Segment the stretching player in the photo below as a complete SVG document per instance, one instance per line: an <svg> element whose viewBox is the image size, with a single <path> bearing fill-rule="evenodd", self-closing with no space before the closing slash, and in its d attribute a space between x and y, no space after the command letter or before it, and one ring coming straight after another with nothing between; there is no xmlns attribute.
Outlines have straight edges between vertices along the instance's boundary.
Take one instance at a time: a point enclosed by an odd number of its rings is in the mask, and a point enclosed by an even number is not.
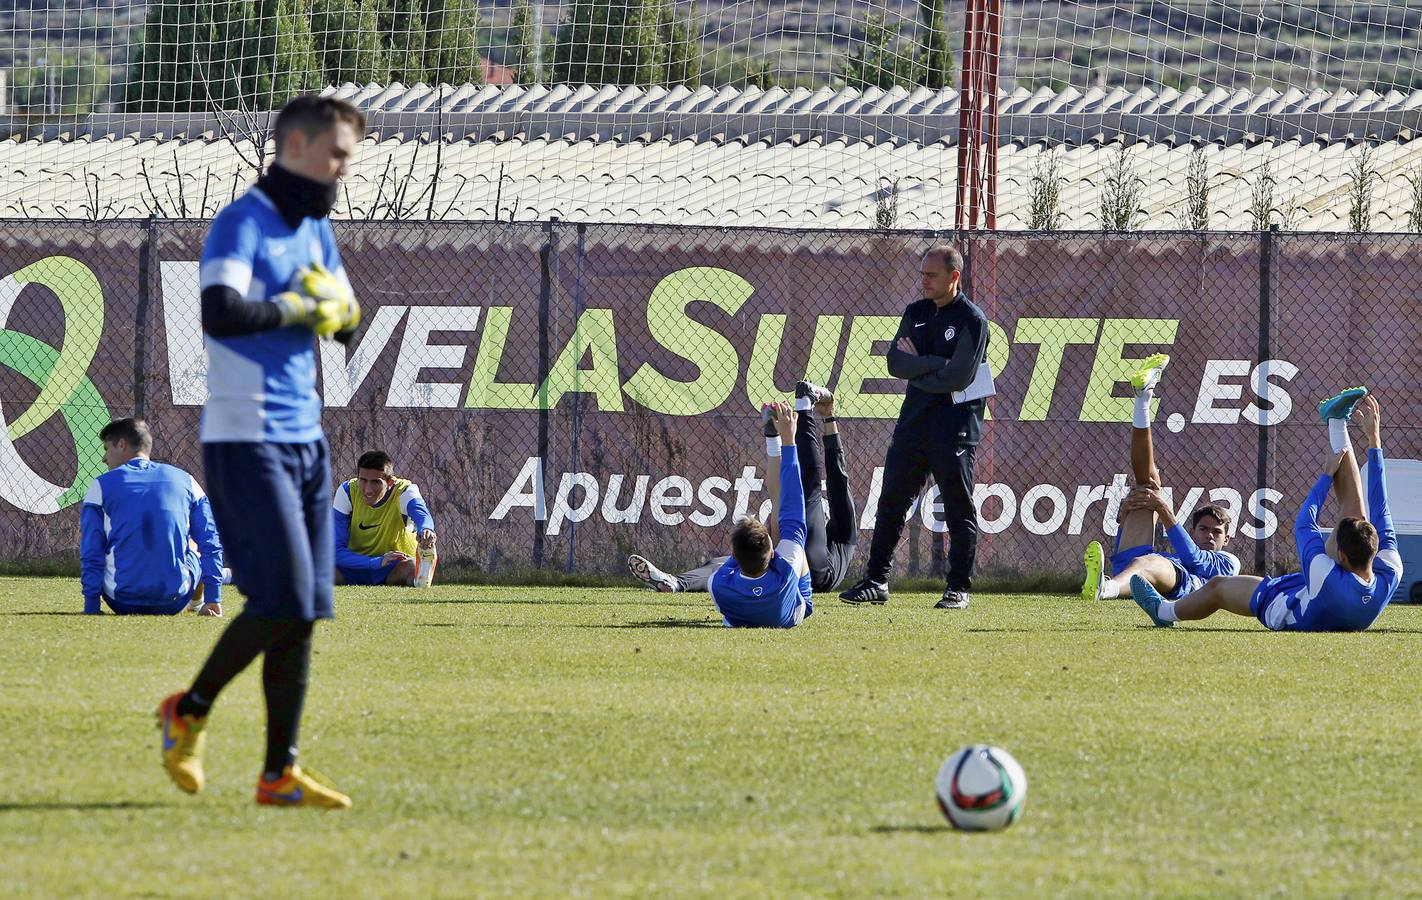
<svg viewBox="0 0 1422 900"><path fill-rule="evenodd" d="M397 479L393 474L393 462L385 451L373 450L360 455L357 465L357 476L337 486L334 497L335 583L358 585L416 585L427 588L433 579L436 535L434 521L417 486L406 479Z"/></svg>
<svg viewBox="0 0 1422 900"><path fill-rule="evenodd" d="M1111 576L1106 575L1103 544L1091 540L1084 554L1086 576L1081 593L1084 600L1112 599L1129 593L1132 578L1139 575L1169 599L1177 599L1201 587L1210 577L1238 575L1241 561L1233 554L1222 549L1228 541L1229 513L1213 503L1198 508L1189 518L1189 532L1176 521L1173 510L1160 493L1160 473L1155 464L1150 423L1152 394L1170 360L1165 353L1151 356L1131 377L1135 398L1130 454L1135 487L1123 502L1111 561ZM1154 544L1158 527L1163 527L1176 553L1166 555L1155 551Z"/></svg>
<svg viewBox="0 0 1422 900"><path fill-rule="evenodd" d="M145 420L126 417L107 424L99 433L109 471L97 477L85 496L81 516L81 578L85 614L99 614L104 602L117 614L173 615L191 608L206 616L222 615L220 591L225 579L222 548L207 496L189 472L149 459L153 441Z"/></svg>
<svg viewBox="0 0 1422 900"><path fill-rule="evenodd" d="M800 463L807 514L806 552L814 592L834 591L844 578L854 557L856 544L856 509L850 489L845 458L834 414L834 397L829 390L803 380L796 385L795 409L799 415L795 443ZM706 591L712 576L730 557L718 557L693 570L677 575L667 574L640 555L631 555L627 562L629 571L650 589L662 592L691 592ZM777 469L767 471L768 491L773 498L777 492L769 485L778 475ZM766 438L775 438L777 433L774 422L767 419ZM823 500L828 499L828 515Z"/></svg>
<svg viewBox="0 0 1422 900"><path fill-rule="evenodd" d="M361 318L327 217L337 198L337 184L365 131L364 116L353 106L336 98L304 95L287 102L274 121L276 161L251 189L217 214L206 237L201 262L201 317L207 340L209 397L202 414L201 435L209 495L239 589L248 597L244 608L223 633L189 690L169 695L159 707L164 767L178 788L193 794L205 786L201 755L207 717L220 692L260 654L267 715L266 759L255 790L258 804L350 808L350 799L295 763L297 732L307 685L313 623L333 616L333 549L329 452L321 426L314 339L319 336L349 340Z"/></svg>
<svg viewBox="0 0 1422 900"><path fill-rule="evenodd" d="M1316 631L1363 631L1386 609L1402 577L1402 564L1388 506L1380 434L1380 409L1364 388L1350 388L1320 404L1320 414L1329 427L1331 450L1324 471L1303 504L1295 523L1295 537L1302 571L1274 578L1242 576L1213 578L1201 589L1177 601L1166 600L1140 576L1131 581L1135 600L1157 626L1170 627L1177 621L1201 620L1220 610L1256 618L1269 630ZM1359 418L1368 440L1368 496L1365 510L1360 478L1346 428L1354 405L1358 403ZM1332 485L1342 516L1326 543L1318 526L1318 513Z"/></svg>
<svg viewBox="0 0 1422 900"><path fill-rule="evenodd" d="M772 405L778 437L767 440L768 456L779 461L779 542L774 544L766 526L751 516L738 521L731 534L731 556L711 577L708 590L727 627L771 627L788 628L796 626L813 612L811 580L805 553L806 526L804 497L795 443L796 413L790 404L783 401Z"/></svg>

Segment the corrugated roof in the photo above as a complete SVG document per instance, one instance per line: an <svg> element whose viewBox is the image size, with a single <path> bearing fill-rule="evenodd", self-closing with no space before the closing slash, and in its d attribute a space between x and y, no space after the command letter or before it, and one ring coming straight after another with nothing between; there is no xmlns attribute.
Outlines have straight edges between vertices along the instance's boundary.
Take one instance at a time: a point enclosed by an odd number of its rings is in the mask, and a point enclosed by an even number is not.
<svg viewBox="0 0 1422 900"><path fill-rule="evenodd" d="M897 227L951 228L955 198L957 95L953 91L844 91L482 86L433 89L348 85L335 91L368 109L373 129L348 180L341 213L354 218L543 219L870 228L897 183ZM1374 231L1406 230L1413 194L1409 178L1422 174L1422 142L1411 138L1422 109L1422 94L1164 92L1096 90L1055 93L1018 91L1004 97L999 162L999 228L1027 227L1033 173L1052 152L1063 177L1061 226L1070 229L1099 228L1102 185L1115 156L1113 122L1151 123L1155 133L1129 141L1129 162L1142 187L1140 229L1182 228L1190 154L1203 151L1210 178L1210 227L1229 231L1251 228L1250 206L1268 164L1275 203L1286 223L1302 230L1345 230L1348 226L1350 174L1367 148ZM96 218L157 215L207 216L253 178L251 143L227 141L217 120L199 120L201 131L156 117L112 121L97 117L62 140L40 135L0 143L0 216ZM1190 138L1192 123L1213 124L1215 139ZM934 140L914 139L915 130L937 133Z"/></svg>

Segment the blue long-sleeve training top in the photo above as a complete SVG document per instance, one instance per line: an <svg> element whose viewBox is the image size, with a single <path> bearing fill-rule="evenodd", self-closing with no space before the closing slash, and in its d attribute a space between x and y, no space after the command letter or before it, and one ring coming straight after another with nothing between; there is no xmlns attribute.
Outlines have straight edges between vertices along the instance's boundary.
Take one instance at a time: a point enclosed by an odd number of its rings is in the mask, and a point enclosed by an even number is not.
<svg viewBox="0 0 1422 900"><path fill-rule="evenodd" d="M168 606L181 597L191 596L200 579L207 603L219 603L223 576L223 551L207 496L192 475L181 469L139 457L98 476L85 496L81 512L81 579L85 613L98 614L104 597L132 606ZM198 545L194 552L189 539Z"/></svg>

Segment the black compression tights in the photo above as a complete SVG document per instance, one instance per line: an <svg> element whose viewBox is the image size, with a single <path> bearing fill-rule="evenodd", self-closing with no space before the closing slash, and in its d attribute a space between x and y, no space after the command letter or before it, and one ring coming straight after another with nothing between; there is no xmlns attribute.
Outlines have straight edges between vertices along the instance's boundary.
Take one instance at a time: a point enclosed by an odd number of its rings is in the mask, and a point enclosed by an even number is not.
<svg viewBox="0 0 1422 900"><path fill-rule="evenodd" d="M178 713L205 717L219 693L259 655L264 653L263 686L267 709L267 747L264 773L279 773L295 760L295 746L308 678L313 622L267 619L242 613L235 618L220 638L189 691L178 704Z"/></svg>

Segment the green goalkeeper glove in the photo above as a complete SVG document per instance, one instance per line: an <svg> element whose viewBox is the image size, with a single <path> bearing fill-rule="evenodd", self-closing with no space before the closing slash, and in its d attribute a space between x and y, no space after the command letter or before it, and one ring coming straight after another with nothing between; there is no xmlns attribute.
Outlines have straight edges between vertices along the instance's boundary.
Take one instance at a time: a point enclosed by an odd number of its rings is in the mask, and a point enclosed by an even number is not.
<svg viewBox="0 0 1422 900"><path fill-rule="evenodd" d="M340 330L342 320L339 305L336 301L321 301L294 291L287 291L273 297L273 301L281 310L281 325L286 326L300 325L310 327L319 337L330 337Z"/></svg>
<svg viewBox="0 0 1422 900"><path fill-rule="evenodd" d="M346 333L351 332L359 325L361 313L358 303L348 286L320 263L314 263L311 268L301 268L293 279L293 290L314 302L316 309L313 317L309 323L320 337L331 337L339 332Z"/></svg>
<svg viewBox="0 0 1422 900"><path fill-rule="evenodd" d="M302 293L314 298L319 302L333 302L337 303L341 321L337 331L348 331L358 327L361 317L361 311L353 293L345 282L337 277L321 263L315 262L310 269L302 269L297 275Z"/></svg>

